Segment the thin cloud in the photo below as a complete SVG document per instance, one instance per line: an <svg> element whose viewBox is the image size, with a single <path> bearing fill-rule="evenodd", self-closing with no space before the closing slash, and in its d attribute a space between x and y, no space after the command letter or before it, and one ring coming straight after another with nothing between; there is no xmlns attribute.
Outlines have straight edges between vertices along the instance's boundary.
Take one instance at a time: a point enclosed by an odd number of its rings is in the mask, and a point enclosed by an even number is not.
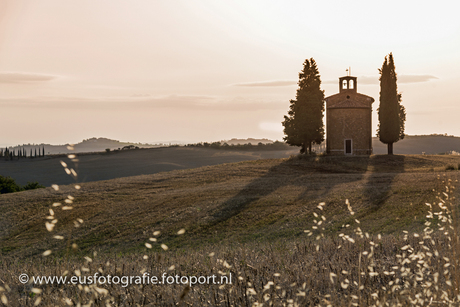
<svg viewBox="0 0 460 307"><path fill-rule="evenodd" d="M271 81L263 81L253 82L243 83L233 84L233 86L246 87L274 87L287 86L296 85L298 81L284 80L275 80Z"/></svg>
<svg viewBox="0 0 460 307"><path fill-rule="evenodd" d="M281 132L283 131L283 127L281 123L282 122L260 122L259 125L259 129L264 131L277 132Z"/></svg>
<svg viewBox="0 0 460 307"><path fill-rule="evenodd" d="M164 96L151 96L148 94L136 94L133 96L111 97L76 97L54 96L18 97L0 98L0 106L5 107L41 107L71 109L85 109L89 110L102 109L121 109L125 108L134 109L170 109L193 110L236 111L277 110L284 110L286 107L286 101L279 101L263 99L255 99L244 97L222 98L222 97L199 95L179 95L175 94Z"/></svg>
<svg viewBox="0 0 460 307"><path fill-rule="evenodd" d="M173 95L157 97L140 97L128 99L117 99L118 101L129 102L129 105L133 107L146 108L176 108L194 110L235 111L246 111L265 110L269 109L272 110L285 109L287 103L273 100L261 99L256 99L238 96L239 97L227 98L214 96L186 95L179 95L173 94Z"/></svg>
<svg viewBox="0 0 460 307"><path fill-rule="evenodd" d="M338 79L336 80L326 80L322 81L322 84L338 84L339 80ZM360 82L360 80L362 79L358 78L358 82Z"/></svg>
<svg viewBox="0 0 460 307"><path fill-rule="evenodd" d="M398 75L398 81L401 83L415 83L431 81L433 79L438 79L437 77L430 75Z"/></svg>
<svg viewBox="0 0 460 307"><path fill-rule="evenodd" d="M45 82L53 80L57 78L57 76L42 74L29 73L13 72L0 72L0 83L30 83Z"/></svg>
<svg viewBox="0 0 460 307"><path fill-rule="evenodd" d="M404 83L402 84L412 83L416 83L427 82L438 78L432 75L397 75L398 84L399 83ZM358 85L361 84L379 84L379 76L362 76L357 78ZM321 82L324 84L338 84L338 79L336 80L328 80Z"/></svg>

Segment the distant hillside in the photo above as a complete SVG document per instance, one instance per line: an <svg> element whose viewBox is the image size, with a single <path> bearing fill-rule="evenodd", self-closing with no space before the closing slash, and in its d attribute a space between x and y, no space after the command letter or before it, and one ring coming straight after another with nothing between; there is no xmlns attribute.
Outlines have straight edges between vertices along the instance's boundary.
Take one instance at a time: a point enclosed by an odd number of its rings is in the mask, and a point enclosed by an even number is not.
<svg viewBox="0 0 460 307"><path fill-rule="evenodd" d="M113 140L105 138L98 138L94 137L92 138L83 140L83 141L74 145L74 149L75 150L71 151L66 147L70 144L61 145L41 144L28 144L18 145L13 147L9 147L10 152L12 150L16 151L24 149L26 150L27 155L29 155L31 150L34 155L35 149L40 149L45 148L45 154L54 154L67 153L74 152L72 153L91 152L96 152L105 151L106 148L110 148L112 150L122 148L125 146L133 145L142 148L149 148L158 147L158 146L146 144L126 142L121 142L117 140Z"/></svg>
<svg viewBox="0 0 460 307"><path fill-rule="evenodd" d="M78 167L75 168L78 173L78 182L84 182L106 180L115 178L158 173L181 169L187 169L219 164L261 159L286 158L299 152L296 148L279 150L258 150L257 144L255 150L219 150L211 148L174 147L133 150L125 150L114 152L98 154L82 154L78 156L79 160ZM29 181L36 181L43 185L48 186L52 184L70 184L74 182L74 178L66 174L59 161L63 160L71 166L70 160L66 157L50 156L45 158L29 159L22 159L10 161L0 160L0 175L9 176L15 179L18 184L25 185Z"/></svg>
<svg viewBox="0 0 460 307"><path fill-rule="evenodd" d="M443 135L408 135L402 140L394 144L394 154L441 154L448 153L453 151L460 152L460 137ZM106 138L98 138L94 137L92 138L83 140L83 141L74 145L74 153L91 152L100 152L105 151L108 147L112 150L120 149L126 146L132 145L142 148L154 148L164 146L168 146L168 143L161 144L157 143L153 145L145 143L146 144L127 142L123 142ZM51 145L43 144L25 144L12 147L8 147L10 151L12 150L16 151L25 149L27 155L30 155L31 149L33 154L40 149L45 148L45 154L64 154L72 152L66 148L70 144L60 145ZM264 138L260 139L252 138L243 139L233 138L229 140L222 140L221 144L226 143L230 145L247 144L258 145L259 143L268 144L274 143L274 141ZM379 141L377 137L373 137L373 154L387 154L387 146ZM325 142L320 146L324 147Z"/></svg>
<svg viewBox="0 0 460 307"><path fill-rule="evenodd" d="M413 136L408 136L394 144L394 154L441 154L453 151L460 152L460 137L441 135L415 135ZM373 154L387 154L387 145L380 142L378 138L374 136L373 141Z"/></svg>
<svg viewBox="0 0 460 307"><path fill-rule="evenodd" d="M441 154L448 153L453 151L460 152L460 137L443 135L437 135L408 135L402 140L394 144L394 154ZM256 145L260 142L264 144L269 144L274 142L267 139L253 139L255 138L241 139L234 138L230 140L221 141L222 144L226 143L230 145L244 144L251 143L252 145ZM380 142L378 138L374 137L372 141L373 145L373 154L387 154L387 145Z"/></svg>

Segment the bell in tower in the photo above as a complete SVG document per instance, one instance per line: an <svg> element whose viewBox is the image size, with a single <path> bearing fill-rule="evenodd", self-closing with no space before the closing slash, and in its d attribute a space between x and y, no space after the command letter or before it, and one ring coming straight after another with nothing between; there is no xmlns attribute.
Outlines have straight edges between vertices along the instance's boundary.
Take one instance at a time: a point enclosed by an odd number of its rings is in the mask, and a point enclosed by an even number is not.
<svg viewBox="0 0 460 307"><path fill-rule="evenodd" d="M352 91L353 93L357 93L357 81L356 83L357 77L347 76L339 78L339 92L341 93L344 91Z"/></svg>

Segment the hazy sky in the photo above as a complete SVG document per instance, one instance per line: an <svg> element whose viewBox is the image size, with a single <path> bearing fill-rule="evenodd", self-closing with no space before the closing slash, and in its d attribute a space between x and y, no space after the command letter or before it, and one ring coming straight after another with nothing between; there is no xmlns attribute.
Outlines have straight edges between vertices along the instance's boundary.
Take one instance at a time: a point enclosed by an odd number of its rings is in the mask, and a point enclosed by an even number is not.
<svg viewBox="0 0 460 307"><path fill-rule="evenodd" d="M406 134L444 133L460 136L460 88L460 21L456 1L282 1L240 1L72 0L0 0L0 108L1 130L0 145L13 145L25 143L70 143L93 137L106 137L124 141L145 142L174 140L191 142L253 137L281 140L283 136L281 122L289 107L289 99L295 98L298 76L305 58L316 59L326 96L338 93L338 79L350 65L352 74L358 77L358 92L374 97L373 135L377 127L378 85L378 70L388 52L393 52L399 80L398 85L407 114Z"/></svg>

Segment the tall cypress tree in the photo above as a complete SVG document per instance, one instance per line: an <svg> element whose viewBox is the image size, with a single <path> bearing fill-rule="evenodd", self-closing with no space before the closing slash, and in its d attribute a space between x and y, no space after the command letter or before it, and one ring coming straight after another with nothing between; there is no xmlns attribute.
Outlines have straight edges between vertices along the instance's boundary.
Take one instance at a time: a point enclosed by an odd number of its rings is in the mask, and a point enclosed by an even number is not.
<svg viewBox="0 0 460 307"><path fill-rule="evenodd" d="M393 143L404 138L405 134L404 134L406 115L405 108L401 104L401 94L397 92L397 79L392 52L385 59L381 69L379 69L380 75L380 104L378 110L379 124L377 132L377 135L382 143L387 144L388 154L393 155Z"/></svg>
<svg viewBox="0 0 460 307"><path fill-rule="evenodd" d="M313 58L305 59L303 69L299 74L299 78L298 87L295 100L290 100L290 108L288 112L288 116L284 116L283 124L286 143L292 146L301 146L300 152L303 153L309 152L311 155L311 149L312 143L319 144L324 140L324 126L323 122L324 102L324 90L320 89L321 82L316 63Z"/></svg>

